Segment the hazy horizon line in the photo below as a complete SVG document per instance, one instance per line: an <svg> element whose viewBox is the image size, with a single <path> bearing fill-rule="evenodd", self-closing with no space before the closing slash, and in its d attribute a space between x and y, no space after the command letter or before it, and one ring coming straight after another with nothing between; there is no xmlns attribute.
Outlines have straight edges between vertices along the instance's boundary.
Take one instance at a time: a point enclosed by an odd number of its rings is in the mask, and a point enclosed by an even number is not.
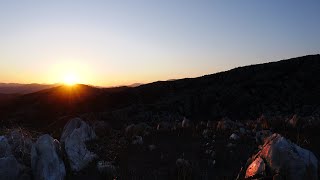
<svg viewBox="0 0 320 180"><path fill-rule="evenodd" d="M309 56L313 56L320 55L320 53L314 53L316 54L311 54L303 55L295 57L287 58L279 60L267 61L262 63L252 64L248 64L240 66L238 66L225 70L223 70L207 74L200 75L196 76L189 77L173 78L162 80L161 79L147 82L139 82L139 81L128 84L110 85L96 85L88 83L83 82L75 83L78 84L82 84L92 86L105 88L120 87L127 86L129 87L134 85L137 84L137 86L145 84L148 84L156 82L167 81L179 80L183 79L196 78L202 77L207 75L211 75L215 74L232 70L238 68L246 67L254 65L261 65L269 63L273 63L281 61L291 60L292 59L304 57ZM57 85L61 84L62 85L66 83L62 82L49 83L31 82L20 82L22 83L16 82L0 82L0 84L4 84L11 85L9 84L26 85Z"/></svg>

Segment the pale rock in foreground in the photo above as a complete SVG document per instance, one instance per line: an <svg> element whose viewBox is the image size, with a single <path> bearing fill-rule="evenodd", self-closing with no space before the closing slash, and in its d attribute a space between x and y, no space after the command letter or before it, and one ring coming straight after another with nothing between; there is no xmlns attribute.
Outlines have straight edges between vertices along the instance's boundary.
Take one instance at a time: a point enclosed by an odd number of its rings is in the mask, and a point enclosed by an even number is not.
<svg viewBox="0 0 320 180"><path fill-rule="evenodd" d="M53 139L50 135L47 134L40 136L36 142L33 146L31 152L31 164L33 172L34 177L35 179L44 180L61 180L65 178L66 174L66 172L64 164L62 160L62 157L60 157L61 153L61 149L60 144L57 139Z"/></svg>
<svg viewBox="0 0 320 180"><path fill-rule="evenodd" d="M1 179L10 180L20 179L21 176L23 172L23 167L18 162L11 152L11 148L6 137L2 136L0 136L0 177Z"/></svg>
<svg viewBox="0 0 320 180"><path fill-rule="evenodd" d="M91 127L81 119L79 118L75 118L68 121L63 130L63 132L60 139L61 143L65 142L66 138L70 136L74 131L78 131L80 136L79 138L83 141L91 140L96 138L96 135L92 127Z"/></svg>
<svg viewBox="0 0 320 180"><path fill-rule="evenodd" d="M308 150L302 148L291 142L280 135L276 133L265 139L265 142L261 150L255 155L254 160L248 168L256 167L255 173L261 173L262 167L264 162L270 171L271 175L278 175L285 179L290 179L294 180L303 179L315 180L318 179L318 161L314 154ZM258 175L258 174L253 173L253 170L247 169L246 177L250 177ZM257 158L263 159L263 163L259 160L257 163Z"/></svg>
<svg viewBox="0 0 320 180"><path fill-rule="evenodd" d="M63 133L61 138L61 142L64 142L64 147L69 160L70 166L73 171L79 171L83 169L85 167L97 157L94 153L90 152L86 147L85 142L89 140L95 139L96 137L94 130L86 123L79 118L75 118L70 120L64 128Z"/></svg>

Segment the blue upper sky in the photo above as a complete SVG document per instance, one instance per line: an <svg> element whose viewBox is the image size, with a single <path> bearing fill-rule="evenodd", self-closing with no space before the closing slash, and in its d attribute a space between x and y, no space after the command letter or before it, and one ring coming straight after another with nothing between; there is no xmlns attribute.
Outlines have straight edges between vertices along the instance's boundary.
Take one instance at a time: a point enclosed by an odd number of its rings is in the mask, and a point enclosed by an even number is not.
<svg viewBox="0 0 320 180"><path fill-rule="evenodd" d="M48 83L59 82L71 72L80 82L99 85L117 85L179 78L200 76L241 66L284 59L303 55L320 53L320 0L270 0L266 1L250 0L217 1L211 0L131 0L125 1L61 0L48 1L38 0L0 0L0 82L31 82Z"/></svg>

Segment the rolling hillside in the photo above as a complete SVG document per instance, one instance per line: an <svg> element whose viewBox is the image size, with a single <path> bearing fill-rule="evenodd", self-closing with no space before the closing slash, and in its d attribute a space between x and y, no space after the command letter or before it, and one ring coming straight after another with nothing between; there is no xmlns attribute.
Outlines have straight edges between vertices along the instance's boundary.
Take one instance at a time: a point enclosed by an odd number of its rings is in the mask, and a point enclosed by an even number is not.
<svg viewBox="0 0 320 180"><path fill-rule="evenodd" d="M262 114L273 115L288 115L297 114L304 116L320 114L320 55L311 55L282 61L241 67L227 71L196 78L156 82L135 87L99 88L83 85L78 85L74 87L60 86L21 96L1 111L3 121L14 119L17 123L34 123L46 125L51 123L60 117L79 114L97 112L102 113L105 120L123 122L134 121L132 122L155 120L155 116L164 119L171 119L177 116L185 116L195 121L204 120L214 120L223 117L227 117L238 120L256 118Z"/></svg>

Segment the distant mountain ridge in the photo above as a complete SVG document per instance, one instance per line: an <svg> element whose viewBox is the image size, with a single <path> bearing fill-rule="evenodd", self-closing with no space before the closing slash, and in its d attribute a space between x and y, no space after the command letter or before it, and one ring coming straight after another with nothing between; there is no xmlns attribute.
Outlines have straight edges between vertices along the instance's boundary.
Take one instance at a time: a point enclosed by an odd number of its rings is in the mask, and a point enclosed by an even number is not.
<svg viewBox="0 0 320 180"><path fill-rule="evenodd" d="M58 86L60 84L43 84L33 83L29 84L11 83L0 83L0 93L5 94L26 94L36 92L41 90L50 88Z"/></svg>

